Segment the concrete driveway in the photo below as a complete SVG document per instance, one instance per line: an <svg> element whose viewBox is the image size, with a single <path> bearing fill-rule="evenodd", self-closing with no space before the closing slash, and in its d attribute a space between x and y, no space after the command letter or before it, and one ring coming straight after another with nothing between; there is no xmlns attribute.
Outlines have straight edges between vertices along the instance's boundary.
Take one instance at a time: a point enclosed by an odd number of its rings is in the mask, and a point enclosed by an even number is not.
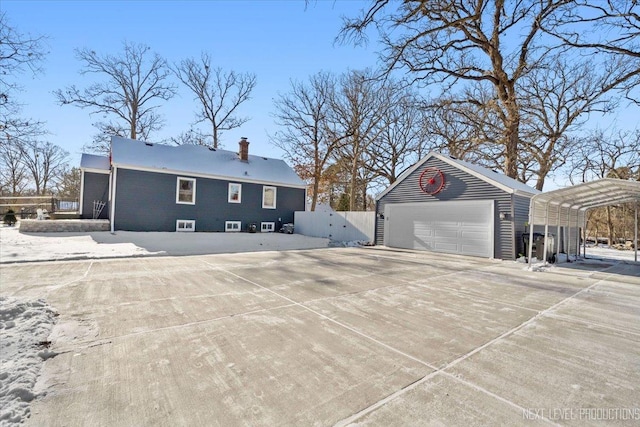
<svg viewBox="0 0 640 427"><path fill-rule="evenodd" d="M600 271L560 268L545 272L529 272L516 263L375 248L339 248L321 250L43 263L1 266L2 296L43 297L61 314L52 335L53 349L61 354L46 361L40 385L49 394L33 403L30 424L39 426L272 425L513 425L637 425L640 421L640 267L623 263Z"/></svg>

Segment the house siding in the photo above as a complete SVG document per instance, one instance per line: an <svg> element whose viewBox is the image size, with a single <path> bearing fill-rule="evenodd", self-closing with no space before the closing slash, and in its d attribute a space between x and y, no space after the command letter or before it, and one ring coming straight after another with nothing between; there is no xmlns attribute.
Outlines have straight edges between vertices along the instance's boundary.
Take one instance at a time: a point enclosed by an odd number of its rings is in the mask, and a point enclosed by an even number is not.
<svg viewBox="0 0 640 427"><path fill-rule="evenodd" d="M106 204L98 218L101 219L108 219L109 211L109 193L109 174L94 173L85 171L83 175L84 182L83 186L82 217L84 219L93 219L93 201L104 201Z"/></svg>
<svg viewBox="0 0 640 427"><path fill-rule="evenodd" d="M512 212L512 199L510 194L474 176L436 158L431 158L405 178L394 188L378 200L376 207L376 244L383 244L384 234L384 220L379 218L384 212L385 205L392 203L406 203L425 202L432 203L457 200L493 200L495 212L494 221L494 257L500 259L515 259L514 224L515 216ZM428 167L435 167L441 170L445 176L445 186L441 192L435 195L429 195L422 192L419 187L419 175ZM506 220L499 220L499 212L510 214Z"/></svg>
<svg viewBox="0 0 640 427"><path fill-rule="evenodd" d="M260 222L276 222L276 230L284 223L293 222L294 211L305 209L305 190L274 185L277 189L276 209L262 209L262 184L242 183L241 203L228 203L228 184L232 181L195 177L183 173L178 176L196 179L196 203L192 205L176 203L176 183L177 175L118 168L117 177L114 227L118 230L139 231L176 231L176 220L195 220L196 231L225 231L225 221L242 221L242 230L247 230L248 224L256 223L259 230Z"/></svg>

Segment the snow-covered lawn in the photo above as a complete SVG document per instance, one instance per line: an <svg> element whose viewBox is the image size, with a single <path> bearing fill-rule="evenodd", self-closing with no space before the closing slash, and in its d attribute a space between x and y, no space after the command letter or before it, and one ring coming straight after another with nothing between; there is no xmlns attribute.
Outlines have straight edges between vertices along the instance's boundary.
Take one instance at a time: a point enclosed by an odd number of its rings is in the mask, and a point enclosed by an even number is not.
<svg viewBox="0 0 640 427"><path fill-rule="evenodd" d="M620 250L616 249L606 246L587 246L586 251L586 257L596 259L612 259L626 261L634 261L634 250ZM640 260L640 251L638 255Z"/></svg>
<svg viewBox="0 0 640 427"><path fill-rule="evenodd" d="M0 226L0 263L97 258L161 255L195 255L225 253L323 248L329 246L329 239L309 237L296 234L291 235L276 233L186 233L164 232L131 232L119 231L114 234L107 232L75 233L20 233L18 226L12 227Z"/></svg>

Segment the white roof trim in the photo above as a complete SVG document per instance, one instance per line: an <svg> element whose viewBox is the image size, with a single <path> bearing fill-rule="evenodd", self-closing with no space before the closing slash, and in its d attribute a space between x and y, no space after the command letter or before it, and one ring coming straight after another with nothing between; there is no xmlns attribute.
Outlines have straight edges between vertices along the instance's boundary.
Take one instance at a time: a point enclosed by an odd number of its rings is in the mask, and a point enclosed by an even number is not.
<svg viewBox="0 0 640 427"><path fill-rule="evenodd" d="M104 174L108 175L109 173L110 175L110 170L101 169L89 168L84 167L80 167L81 171L93 173Z"/></svg>
<svg viewBox="0 0 640 427"><path fill-rule="evenodd" d="M521 194L529 196L534 195L539 193L539 191L527 186L528 185L512 180L522 188L515 188L496 179L499 176L501 180L512 179L503 175L499 175L492 171L481 166L472 164L455 159L449 157L435 152L430 152L423 158L401 174L395 182L384 190L381 194L376 197L376 201L380 199L394 188L401 182L430 159L435 158L444 162L500 189L511 194ZM485 170L489 173L498 175L495 177L491 177L480 172L480 170Z"/></svg>
<svg viewBox="0 0 640 427"><path fill-rule="evenodd" d="M251 183L281 187L306 189L306 185L296 185L278 182L267 181L256 179L251 179L251 177L243 178L232 176L215 175L211 174L197 173L185 170L177 170L161 168L153 168L127 164L118 163L111 163L121 169L125 169L138 171L160 173L174 175L184 175L187 177L191 177L213 179L223 180L231 182L246 183Z"/></svg>

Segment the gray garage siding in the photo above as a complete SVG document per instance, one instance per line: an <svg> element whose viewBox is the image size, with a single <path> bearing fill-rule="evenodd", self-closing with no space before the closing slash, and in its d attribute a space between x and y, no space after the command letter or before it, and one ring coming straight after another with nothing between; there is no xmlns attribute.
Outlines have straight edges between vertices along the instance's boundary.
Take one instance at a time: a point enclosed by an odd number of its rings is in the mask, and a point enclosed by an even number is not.
<svg viewBox="0 0 640 427"><path fill-rule="evenodd" d="M522 238L522 234L529 230L526 225L528 222L530 198L517 195L513 195L514 217L514 222L515 230L514 234L516 239L516 256L519 254L524 254L525 250Z"/></svg>
<svg viewBox="0 0 640 427"><path fill-rule="evenodd" d="M195 177L185 174L179 176L196 179L196 205L176 204L176 175L117 168L117 176L115 229L134 231L176 231L176 219L195 220L196 231L224 231L225 221L242 221L243 231L251 223L270 222L276 222L276 230L281 223L293 222L294 211L305 209L305 190L301 189L277 186L276 209L262 209L262 184L242 183L242 203L236 204L227 202L228 182L237 182Z"/></svg>
<svg viewBox="0 0 640 427"><path fill-rule="evenodd" d="M104 201L106 204L99 216L99 219L108 219L109 207L108 199L109 183L109 174L104 174L88 172L84 172L82 219L93 219L93 201Z"/></svg>
<svg viewBox="0 0 640 427"><path fill-rule="evenodd" d="M490 184L436 158L431 158L408 176L388 193L379 200L376 207L376 244L383 244L384 232L384 221L378 217L384 213L384 206L388 203L402 203L431 202L461 200L494 200L495 208L494 228L495 232L494 245L494 257L501 259L515 259L515 250L513 244L513 215L509 215L508 219L500 221L498 212L511 213L511 195ZM439 193L433 196L422 192L419 187L419 175L428 167L435 167L441 170L445 176L445 188Z"/></svg>

